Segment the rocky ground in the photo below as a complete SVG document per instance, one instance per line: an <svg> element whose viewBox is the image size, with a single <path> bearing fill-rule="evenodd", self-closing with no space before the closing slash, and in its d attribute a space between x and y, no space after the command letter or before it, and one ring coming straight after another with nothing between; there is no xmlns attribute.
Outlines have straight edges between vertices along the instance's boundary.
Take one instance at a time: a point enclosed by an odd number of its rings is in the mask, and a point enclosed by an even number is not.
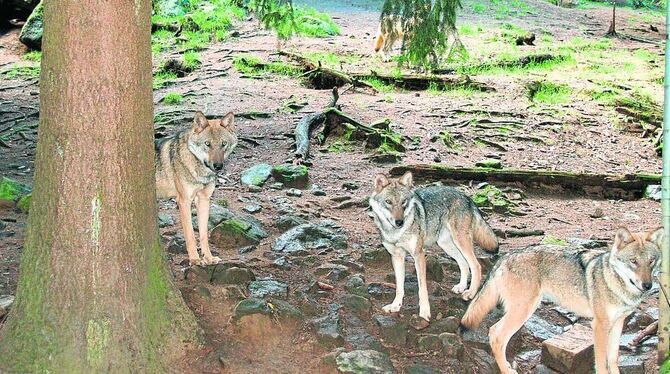
<svg viewBox="0 0 670 374"><path fill-rule="evenodd" d="M249 20L236 24L237 37L212 45L201 53L202 67L155 93L156 115L179 120L157 125L157 134L165 135L185 127L196 108L211 114L238 113L236 125L242 138L215 190L210 220L212 246L224 262L211 268L189 267L175 201L159 201L161 233L178 286L203 327L209 344L177 365L174 371L211 373L302 372L494 373L496 369L487 344L487 329L500 313L493 314L478 331L457 335L458 320L468 304L450 291L460 276L455 262L436 248L429 249L428 279L433 319L428 327L418 324L417 282L411 261L407 259L406 300L400 314L387 315L380 309L394 297L394 280L390 262L367 210L366 197L370 194L374 175L400 164L436 163L470 167L484 159L497 159L506 168L565 170L579 172L660 173L660 160L648 139L627 129L625 121L611 108L584 96L593 89L582 55L577 55L575 65L550 70L485 73L471 77L495 87L495 93L384 90L378 94L352 89L340 97L341 109L366 124L389 117L391 129L415 140L405 142L406 149L397 163L375 163L375 154L357 142L333 148L334 138L323 145L313 144L311 167L278 167L293 159L293 129L298 119L327 105L330 91L307 89L295 78L269 74L252 80L231 66L234 56L249 52L266 60L278 60L275 37ZM659 225L660 205L652 199L613 200L573 191L498 184L494 191L476 181L454 183L471 195L479 194L488 221L500 233L502 254L541 242L561 245L607 247L618 225L641 231ZM481 44L493 40L508 24L549 37L535 47L523 47L523 53L573 42L575 37L596 42L608 27L608 9L566 9L531 0L522 8L502 14L490 9L477 12L477 3L465 2L459 25L486 25L485 29L462 36L466 46L474 55L485 55ZM1 175L30 185L34 158L39 91L36 78L11 78L0 80ZM343 34L325 39L293 38L282 50L343 56L338 67L350 72L373 69L390 74L396 65L380 63L370 48L376 27L377 9L367 4L321 2L315 5L332 12ZM622 86L651 81L660 67L660 45L663 35L661 16L621 9L621 32L647 41L613 40L612 65L623 70L607 73ZM542 341L589 322L551 304L543 304L511 342L507 357L514 358L520 373L549 373L541 357ZM658 317L656 290L627 323L621 345L623 373L656 373L655 336L633 349L627 342ZM26 216L17 208L0 210L0 295L14 295ZM566 76L572 71L568 82L574 89L570 101L561 105L540 105L526 98L528 81ZM520 136L496 137L499 148L476 141L491 134L484 129L459 125L483 120L517 122L523 134L543 138L542 142ZM0 38L0 70L20 60L23 49L16 41L17 29L9 29ZM620 53L639 54L640 49L653 57L637 69L627 70ZM179 92L185 99L180 106L168 105L162 99L170 92ZM459 147L447 147L438 135L447 128ZM480 252L480 261L486 271L496 259ZM287 109L289 101L307 104L294 110ZM506 208L494 210L500 192ZM657 96L661 84L644 86ZM660 33L646 32L650 23L662 29ZM536 231L532 236L512 237L518 232Z"/></svg>

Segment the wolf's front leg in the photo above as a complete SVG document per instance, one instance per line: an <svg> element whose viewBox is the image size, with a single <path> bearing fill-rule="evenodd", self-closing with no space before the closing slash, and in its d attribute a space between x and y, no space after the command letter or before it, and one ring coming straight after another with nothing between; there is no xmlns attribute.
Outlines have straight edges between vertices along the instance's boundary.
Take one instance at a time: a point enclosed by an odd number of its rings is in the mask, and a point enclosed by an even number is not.
<svg viewBox="0 0 670 374"><path fill-rule="evenodd" d="M208 224L210 204L210 197L213 190L213 185L212 187L208 187L198 193L197 202L197 207L199 235L202 254L203 254L203 263L207 265L216 264L222 261L220 258L212 255L209 247L208 236Z"/></svg>
<svg viewBox="0 0 670 374"><path fill-rule="evenodd" d="M197 250L197 245L191 219L191 207L193 199L191 194L179 193L177 197L177 202L185 240L190 264L193 265L200 265L201 263Z"/></svg>
<svg viewBox="0 0 670 374"><path fill-rule="evenodd" d="M382 308L385 313L394 313L400 311L404 296L404 291L405 269L404 263L405 259L405 253L399 248L394 248L393 251L389 250L391 254L395 278L396 290L395 298L392 303L387 305Z"/></svg>
<svg viewBox="0 0 670 374"><path fill-rule="evenodd" d="M618 365L619 351L619 344L622 332L624 321L626 316L623 316L614 322L609 331L607 342L607 361L608 369L610 374L618 374L620 373Z"/></svg>
<svg viewBox="0 0 670 374"><path fill-rule="evenodd" d="M413 254L418 282L419 292L419 316L428 322L431 317L430 305L427 287L426 268L426 264L425 251L421 248L417 248L415 254Z"/></svg>

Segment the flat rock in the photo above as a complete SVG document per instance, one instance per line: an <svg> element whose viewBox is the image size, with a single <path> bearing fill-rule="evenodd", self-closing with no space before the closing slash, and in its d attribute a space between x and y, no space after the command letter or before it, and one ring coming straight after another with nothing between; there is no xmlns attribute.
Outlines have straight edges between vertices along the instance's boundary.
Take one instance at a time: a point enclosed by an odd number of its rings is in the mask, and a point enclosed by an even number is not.
<svg viewBox="0 0 670 374"><path fill-rule="evenodd" d="M304 165L283 164L275 166L272 170L271 173L273 177L277 182L281 182L285 187L302 188L307 187L308 181L308 168Z"/></svg>
<svg viewBox="0 0 670 374"><path fill-rule="evenodd" d="M336 361L337 369L341 372L345 373L368 374L389 374L394 372L394 368L388 355L374 350L355 350L350 352L343 352L337 356Z"/></svg>
<svg viewBox="0 0 670 374"><path fill-rule="evenodd" d="M340 302L345 309L352 312L357 315L362 316L366 316L370 314L372 307L370 300L362 296L351 294L345 294L340 297Z"/></svg>
<svg viewBox="0 0 670 374"><path fill-rule="evenodd" d="M269 236L263 228L259 221L251 217L237 217L224 220L211 230L210 239L214 244L223 249L236 248L244 247L259 244L261 240Z"/></svg>
<svg viewBox="0 0 670 374"><path fill-rule="evenodd" d="M279 281L270 279L263 279L261 280L256 280L250 282L248 287L250 292L250 296L254 298L276 297L281 298L286 298L288 295L288 284L284 282Z"/></svg>
<svg viewBox="0 0 670 374"><path fill-rule="evenodd" d="M342 346L344 343L344 339L342 335L342 327L340 321L340 317L338 313L340 306L336 304L329 304L327 313L322 317L312 320L311 324L314 328L318 341L323 345L330 347Z"/></svg>
<svg viewBox="0 0 670 374"><path fill-rule="evenodd" d="M266 163L262 163L253 166L245 170L241 174L241 182L243 185L254 186L261 186L270 178L272 170L272 166Z"/></svg>
<svg viewBox="0 0 670 374"><path fill-rule="evenodd" d="M401 347L405 345L407 341L408 329L408 324L401 320L397 319L392 316L383 314L378 314L373 316L373 320L379 330L381 336L385 343Z"/></svg>
<svg viewBox="0 0 670 374"><path fill-rule="evenodd" d="M215 284L245 284L255 280L254 273L249 269L243 267L233 266L226 266L219 263L215 269L212 275L211 282Z"/></svg>
<svg viewBox="0 0 670 374"><path fill-rule="evenodd" d="M353 294L365 297L369 296L368 292L368 288L365 282L364 277L360 274L355 274L348 277L345 286L345 290Z"/></svg>
<svg viewBox="0 0 670 374"><path fill-rule="evenodd" d="M576 324L568 331L543 342L542 347L542 358L541 362L548 367L557 371L567 373L582 374L591 373L593 369L594 356L593 343L593 333L591 329L582 325Z"/></svg>
<svg viewBox="0 0 670 374"><path fill-rule="evenodd" d="M277 238L272 248L273 251L280 252L298 254L306 254L307 251L313 249L323 249L327 248L342 249L347 248L347 239L345 235L340 233L340 229L335 227L330 222L324 221L318 224L305 224L294 227Z"/></svg>

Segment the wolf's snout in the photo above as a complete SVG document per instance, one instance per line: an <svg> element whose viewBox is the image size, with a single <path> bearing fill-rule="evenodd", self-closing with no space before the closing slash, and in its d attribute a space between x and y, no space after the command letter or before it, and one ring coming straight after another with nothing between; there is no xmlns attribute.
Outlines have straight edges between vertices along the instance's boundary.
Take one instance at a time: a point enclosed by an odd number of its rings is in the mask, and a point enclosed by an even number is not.
<svg viewBox="0 0 670 374"><path fill-rule="evenodd" d="M397 227L401 227L404 223L404 220L400 219L399 220L395 220L395 223Z"/></svg>
<svg viewBox="0 0 670 374"><path fill-rule="evenodd" d="M652 283L650 282L644 282L643 285L643 289L646 291L650 290L652 287Z"/></svg>
<svg viewBox="0 0 670 374"><path fill-rule="evenodd" d="M214 163L213 165L215 170L217 171L221 171L223 168L224 164L222 163Z"/></svg>

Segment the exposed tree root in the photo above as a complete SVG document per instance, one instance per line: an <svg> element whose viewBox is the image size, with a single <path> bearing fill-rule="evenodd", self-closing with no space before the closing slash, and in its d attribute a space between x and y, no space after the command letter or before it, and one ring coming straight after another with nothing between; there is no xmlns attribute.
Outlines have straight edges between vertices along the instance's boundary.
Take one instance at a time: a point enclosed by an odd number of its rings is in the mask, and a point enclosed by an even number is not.
<svg viewBox="0 0 670 374"><path fill-rule="evenodd" d="M533 188L554 190L558 187L565 190L573 190L582 191L589 195L595 195L604 197L629 200L643 197L644 191L649 184L660 184L660 175L642 174L615 175L584 173L574 173L561 171L541 170L496 169L451 167L436 165L417 164L394 167L390 170L391 175L401 175L407 171L412 171L416 178L425 180L480 181L511 183L518 183Z"/></svg>

